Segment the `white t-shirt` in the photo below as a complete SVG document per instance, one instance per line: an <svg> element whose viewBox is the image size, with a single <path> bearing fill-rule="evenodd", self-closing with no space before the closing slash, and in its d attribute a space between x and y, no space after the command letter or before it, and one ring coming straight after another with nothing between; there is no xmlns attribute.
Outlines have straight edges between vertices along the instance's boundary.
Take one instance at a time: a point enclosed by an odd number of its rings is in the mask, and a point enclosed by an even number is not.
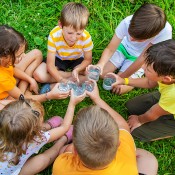
<svg viewBox="0 0 175 175"><path fill-rule="evenodd" d="M159 33L159 34L154 37L153 37L142 42L131 41L130 38L131 37L128 32L129 25L131 20L133 16L134 15L131 15L122 20L115 30L115 33L119 39L123 39L122 40L121 44L122 43L127 51L130 55L138 57L147 46L150 43L155 44L165 40L172 39L172 28L171 26L167 21L165 27Z"/></svg>
<svg viewBox="0 0 175 175"><path fill-rule="evenodd" d="M8 162L14 157L14 153L11 152L7 153L6 152L7 158L7 160L3 162L0 162L0 175L18 175L20 173L21 169L25 163L33 154L38 153L38 152L48 141L50 137L50 136L49 132L43 132L42 139L36 138L35 137L36 142L29 143L28 146L26 153L21 155L19 163L16 165L12 165Z"/></svg>

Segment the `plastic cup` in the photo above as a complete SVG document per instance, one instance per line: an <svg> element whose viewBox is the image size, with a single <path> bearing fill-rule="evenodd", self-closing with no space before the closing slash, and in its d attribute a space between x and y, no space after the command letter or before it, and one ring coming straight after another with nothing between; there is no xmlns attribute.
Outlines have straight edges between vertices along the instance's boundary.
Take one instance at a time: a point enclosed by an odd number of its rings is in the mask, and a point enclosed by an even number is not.
<svg viewBox="0 0 175 175"><path fill-rule="evenodd" d="M76 85L77 87L77 83L72 81L68 81L67 83L69 87L69 89L73 89Z"/></svg>
<svg viewBox="0 0 175 175"><path fill-rule="evenodd" d="M60 91L65 92L69 91L70 89L68 84L66 83L60 83L58 87Z"/></svg>
<svg viewBox="0 0 175 175"><path fill-rule="evenodd" d="M94 82L93 82L89 80L90 81L86 81L84 82L85 88L87 91L92 92L94 88Z"/></svg>
<svg viewBox="0 0 175 175"><path fill-rule="evenodd" d="M99 79L100 73L101 72L99 68L90 67L88 73L88 79L92 79L96 81L100 80Z"/></svg>
<svg viewBox="0 0 175 175"><path fill-rule="evenodd" d="M103 84L103 88L106 90L111 90L112 88L112 84L116 82L116 80L114 76L112 75L107 75L104 77Z"/></svg>
<svg viewBox="0 0 175 175"><path fill-rule="evenodd" d="M82 84L78 85L80 84L75 84L77 85L72 88L73 90L74 95L76 96L80 96L81 95L85 92L85 87L84 83Z"/></svg>

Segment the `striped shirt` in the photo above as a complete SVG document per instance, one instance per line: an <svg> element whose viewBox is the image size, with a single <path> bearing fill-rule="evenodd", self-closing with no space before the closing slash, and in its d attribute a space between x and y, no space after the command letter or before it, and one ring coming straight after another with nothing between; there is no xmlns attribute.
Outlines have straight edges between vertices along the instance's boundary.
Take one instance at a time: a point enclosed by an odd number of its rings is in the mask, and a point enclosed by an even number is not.
<svg viewBox="0 0 175 175"><path fill-rule="evenodd" d="M93 43L90 34L85 29L82 34L82 35L79 39L72 47L68 46L64 39L63 35L62 34L62 29L58 26L56 26L50 33L48 39L48 52L55 52L57 57L62 60L75 60L81 57L84 57L84 52L91 51L93 47Z"/></svg>

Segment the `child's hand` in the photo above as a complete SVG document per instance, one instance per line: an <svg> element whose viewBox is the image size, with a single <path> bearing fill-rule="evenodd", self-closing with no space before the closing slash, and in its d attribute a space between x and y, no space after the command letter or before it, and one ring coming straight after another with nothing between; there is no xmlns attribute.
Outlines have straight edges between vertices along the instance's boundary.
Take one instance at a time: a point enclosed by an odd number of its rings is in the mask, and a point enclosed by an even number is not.
<svg viewBox="0 0 175 175"><path fill-rule="evenodd" d="M99 97L100 99L98 87L96 81L92 80L90 81L93 81L94 85L94 88L92 92L86 91L86 94L94 101L98 101Z"/></svg>
<svg viewBox="0 0 175 175"><path fill-rule="evenodd" d="M78 78L79 72L78 68L75 68L72 72L72 76L78 83L79 81L79 76Z"/></svg>
<svg viewBox="0 0 175 175"><path fill-rule="evenodd" d="M118 86L119 85L124 85L125 82L123 78L122 79L119 75L112 73L107 73L107 75L111 75L115 77L116 81L116 82L112 84L112 86L113 88Z"/></svg>
<svg viewBox="0 0 175 175"><path fill-rule="evenodd" d="M140 123L138 118L140 117L137 115L131 115L130 117L129 115L128 124L130 128L131 132L135 129L141 126L143 124Z"/></svg>
<svg viewBox="0 0 175 175"><path fill-rule="evenodd" d="M71 94L70 101L73 105L76 105L82 101L86 96L86 92L85 91L82 95L78 96L75 96L73 90L71 90Z"/></svg>
<svg viewBox="0 0 175 175"><path fill-rule="evenodd" d="M30 89L31 93L32 91L36 94L38 94L38 85L36 81L34 80L36 79L31 78L29 84L30 82Z"/></svg>
<svg viewBox="0 0 175 175"><path fill-rule="evenodd" d="M68 92L64 92L60 91L58 87L59 83L56 83L56 84L51 91L47 93L50 99L64 99L68 97L69 95L69 90Z"/></svg>
<svg viewBox="0 0 175 175"><path fill-rule="evenodd" d="M86 72L88 72L90 68L94 68L95 70L95 68L100 69L100 75L102 75L103 71L102 73L103 69L103 68L104 67L99 64L93 65L91 64L86 67Z"/></svg>

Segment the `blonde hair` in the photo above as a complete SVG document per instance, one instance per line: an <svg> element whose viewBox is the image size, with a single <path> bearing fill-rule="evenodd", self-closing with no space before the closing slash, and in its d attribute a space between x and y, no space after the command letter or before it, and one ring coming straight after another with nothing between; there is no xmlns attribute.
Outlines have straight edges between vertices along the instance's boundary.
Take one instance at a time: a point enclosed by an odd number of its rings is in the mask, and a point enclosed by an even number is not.
<svg viewBox="0 0 175 175"><path fill-rule="evenodd" d="M12 152L14 153L14 157L11 161L12 164L17 165L19 162L19 158L21 155L26 153L26 148L27 150L28 143L34 141L34 137L37 137L42 138L41 127L42 122L44 113L44 109L40 103L32 100L18 100L20 101L16 101L12 102L3 108L0 112L0 161L5 161L8 159L5 155L6 152Z"/></svg>
<svg viewBox="0 0 175 175"><path fill-rule="evenodd" d="M119 137L118 126L117 124L107 111L103 109L98 106L91 106L81 110L78 114L74 124L73 137L73 142L76 150L81 160L87 167L95 169L102 168L111 163L114 158L115 158L119 141Z"/></svg>
<svg viewBox="0 0 175 175"><path fill-rule="evenodd" d="M62 27L65 26L71 26L75 29L77 30L81 30L85 29L86 26L88 22L89 12L87 8L83 5L80 3L72 2L70 2L66 4L63 8L61 12L60 20Z"/></svg>

